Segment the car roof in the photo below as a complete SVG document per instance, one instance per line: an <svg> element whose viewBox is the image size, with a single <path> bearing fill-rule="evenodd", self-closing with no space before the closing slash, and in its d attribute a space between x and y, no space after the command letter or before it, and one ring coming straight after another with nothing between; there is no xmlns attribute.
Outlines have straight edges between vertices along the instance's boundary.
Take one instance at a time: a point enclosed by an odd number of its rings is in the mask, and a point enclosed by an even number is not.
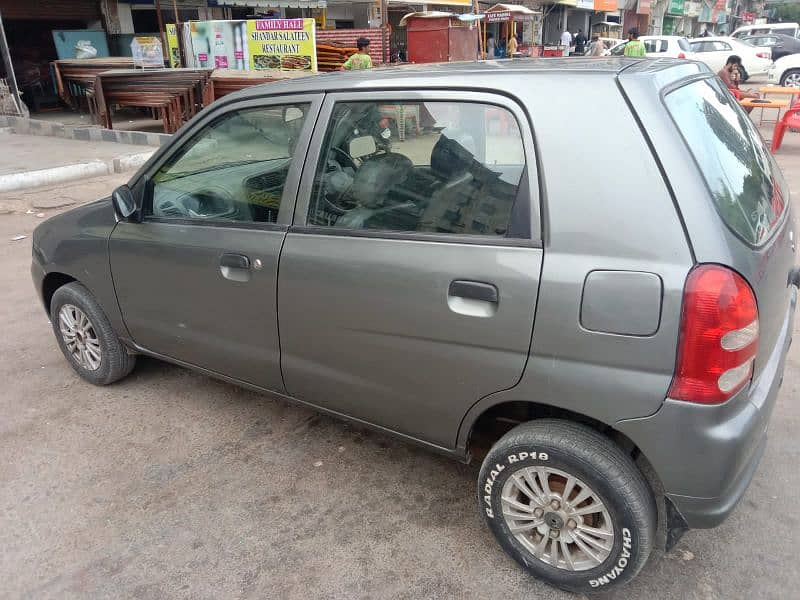
<svg viewBox="0 0 800 600"><path fill-rule="evenodd" d="M664 39L673 40L686 39L686 36L666 35L648 35L644 36L640 36L639 39Z"/></svg>
<svg viewBox="0 0 800 600"><path fill-rule="evenodd" d="M405 65L397 67L382 67L369 70L353 71L340 71L272 82L257 86L253 86L225 96L223 100L232 99L238 100L254 96L282 94L394 88L398 89L418 87L445 88L463 88L467 87L492 88L492 84L487 84L484 79L511 75L515 80L522 76L533 76L543 79L556 79L590 73L614 77L627 69L633 69L638 73L657 72L686 62L666 58L645 60L636 58L616 57L596 57L590 58L573 57L569 58L532 58Z"/></svg>
<svg viewBox="0 0 800 600"><path fill-rule="evenodd" d="M701 37L689 39L690 43L707 41L718 41L738 43L742 43L741 40L734 39L729 36L710 36L706 37Z"/></svg>

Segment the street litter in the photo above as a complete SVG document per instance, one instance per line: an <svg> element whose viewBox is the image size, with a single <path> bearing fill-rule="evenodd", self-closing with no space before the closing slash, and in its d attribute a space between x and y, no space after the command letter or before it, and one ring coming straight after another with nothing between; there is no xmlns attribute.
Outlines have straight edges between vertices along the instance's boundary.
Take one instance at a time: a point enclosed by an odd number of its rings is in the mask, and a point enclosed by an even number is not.
<svg viewBox="0 0 800 600"><path fill-rule="evenodd" d="M37 213L36 216L37 218L41 218L45 217L45 213Z"/></svg>
<svg viewBox="0 0 800 600"><path fill-rule="evenodd" d="M23 235L19 235L12 238L10 239L13 241L18 241L26 238L28 236Z"/></svg>

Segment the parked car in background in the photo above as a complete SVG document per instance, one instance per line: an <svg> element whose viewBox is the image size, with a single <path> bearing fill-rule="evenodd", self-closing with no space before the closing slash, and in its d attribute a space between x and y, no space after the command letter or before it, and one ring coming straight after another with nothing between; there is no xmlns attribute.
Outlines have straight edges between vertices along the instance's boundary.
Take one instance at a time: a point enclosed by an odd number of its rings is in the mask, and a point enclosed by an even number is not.
<svg viewBox="0 0 800 600"><path fill-rule="evenodd" d="M738 38L744 42L755 47L766 48L771 50L773 60L777 60L787 55L800 53L800 39L786 35L780 34L766 34L762 35Z"/></svg>
<svg viewBox="0 0 800 600"><path fill-rule="evenodd" d="M793 37L800 38L800 24L791 22L785 23L776 23L756 25L748 25L737 28L731 35L731 37L738 38L748 37L756 35L777 33L786 35Z"/></svg>
<svg viewBox="0 0 800 600"><path fill-rule="evenodd" d="M771 51L767 48L759 48L730 37L708 37L704 38L696 38L689 41L695 60L703 62L715 73L722 69L731 55L737 55L741 57L744 68L749 76L766 74L772 64Z"/></svg>
<svg viewBox="0 0 800 600"><path fill-rule="evenodd" d="M779 59L772 64L767 74L769 83L778 85L800 87L800 54L790 54Z"/></svg>
<svg viewBox="0 0 800 600"><path fill-rule="evenodd" d="M657 539L672 547L687 528L714 528L731 513L757 471L792 335L798 283L792 205L787 184L753 122L705 65L688 60L580 59L455 63L322 75L249 88L220 99L185 126L113 195L55 216L34 229L31 276L61 351L77 375L102 386L129 375L139 354L165 360L381 431L462 461L483 460L476 488L476 507L501 547L529 573L559 587L581 593L614 588L631 580L645 564ZM458 490L441 490L441 506L412 506L421 519L450 529L469 518L446 504ZM377 479L367 459L353 466L351 481L326 481L354 493ZM404 118L403 136L386 123ZM577 90L591 90L591 111ZM386 511L398 511L391 490Z"/></svg>
<svg viewBox="0 0 800 600"><path fill-rule="evenodd" d="M641 36L639 39L644 43L648 57L653 58L658 58L667 57L685 59L695 59L691 47L687 38L680 36ZM611 49L609 53L612 56L622 56L627 42L623 42Z"/></svg>

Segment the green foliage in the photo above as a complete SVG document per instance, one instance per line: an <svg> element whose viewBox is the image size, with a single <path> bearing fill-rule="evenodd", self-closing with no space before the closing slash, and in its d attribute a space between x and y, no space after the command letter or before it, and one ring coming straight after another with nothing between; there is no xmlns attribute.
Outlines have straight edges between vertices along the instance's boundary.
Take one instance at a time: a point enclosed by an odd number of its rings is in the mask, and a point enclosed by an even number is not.
<svg viewBox="0 0 800 600"><path fill-rule="evenodd" d="M775 6L775 19L785 22L800 22L800 2L794 1L787 1L783 3Z"/></svg>

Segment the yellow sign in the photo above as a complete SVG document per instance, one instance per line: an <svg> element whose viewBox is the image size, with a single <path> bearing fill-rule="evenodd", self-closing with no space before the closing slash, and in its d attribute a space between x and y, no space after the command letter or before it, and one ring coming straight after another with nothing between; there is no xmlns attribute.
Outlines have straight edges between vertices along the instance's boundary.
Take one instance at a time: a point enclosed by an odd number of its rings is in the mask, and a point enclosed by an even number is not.
<svg viewBox="0 0 800 600"><path fill-rule="evenodd" d="M181 62L179 42L177 32L177 28L175 24L167 24L166 27L168 50L169 49L168 55L171 68L181 68Z"/></svg>
<svg viewBox="0 0 800 600"><path fill-rule="evenodd" d="M265 19L265 20L247 20L248 48L251 69L257 70L270 69L277 69L299 71L316 71L315 19Z"/></svg>

